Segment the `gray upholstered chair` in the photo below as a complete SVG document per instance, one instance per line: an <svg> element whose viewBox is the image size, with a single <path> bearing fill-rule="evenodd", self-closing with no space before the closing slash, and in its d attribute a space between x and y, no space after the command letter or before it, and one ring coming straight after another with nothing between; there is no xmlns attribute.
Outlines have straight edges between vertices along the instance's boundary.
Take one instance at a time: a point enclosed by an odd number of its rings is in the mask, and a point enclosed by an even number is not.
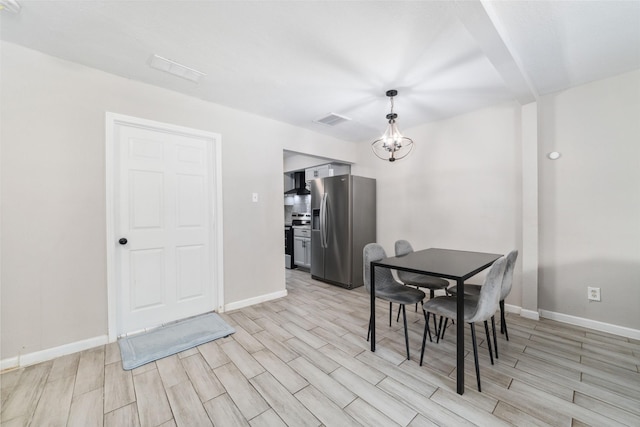
<svg viewBox="0 0 640 427"><path fill-rule="evenodd" d="M464 321L470 324L478 391L481 391L477 344L475 329L475 322L484 322L485 330L492 365L493 361L491 343L487 322L495 313L498 309L503 276L506 265L506 257L504 256L494 262L490 268L477 298L465 299L464 312ZM423 335L420 364L422 366L428 327L428 315L432 313L443 317L455 319L457 312L457 296L440 296L425 302L423 308L427 320L425 324L425 331ZM438 340L442 327L442 317L438 333Z"/></svg>
<svg viewBox="0 0 640 427"><path fill-rule="evenodd" d="M434 298L434 294L435 290L446 289L450 283L446 280L441 278L413 273L404 271L397 271L399 280L406 285L414 286L417 288L425 288L430 290L430 298ZM395 256L402 256L413 252L412 245L406 240L399 240L395 242Z"/></svg>
<svg viewBox="0 0 640 427"><path fill-rule="evenodd" d="M405 285L414 286L418 289L421 288L429 289L430 293L430 299L434 298L436 290L445 289L451 284L446 280L441 278L398 270L397 273L399 280L405 284ZM414 251L410 242L406 240L397 240L395 243L395 256L402 256L410 253ZM435 326L435 314L434 316L434 328ZM416 312L417 310L417 303L416 305ZM398 311L398 318L400 313Z"/></svg>
<svg viewBox="0 0 640 427"><path fill-rule="evenodd" d="M392 307L393 302L399 304L403 314L405 339L407 354L407 359L410 359L405 304L413 304L422 301L425 297L425 293L417 289L410 288L403 285L395 280L389 268L382 268L378 267L375 272L375 297L388 301L390 305L389 324L391 327ZM370 294L371 290L370 263L375 262L388 257L383 247L376 243L370 243L365 246L363 250L363 272L365 288ZM371 320L370 318L367 339L368 342L371 329Z"/></svg>
<svg viewBox="0 0 640 427"><path fill-rule="evenodd" d="M506 298L509 294L512 288L514 268L518 254L518 250L512 250L506 257L506 262L505 271L501 286L501 294L499 303L500 313L500 319L501 323L500 328L501 333L504 334L507 341L509 340L508 335L505 312L504 307ZM481 285L473 284L465 284L465 298L470 297L477 297L480 293L481 289ZM454 295L457 295L457 286L453 286L447 289L447 293ZM498 357L498 353L497 342L495 334L495 326L494 328L494 346L496 358ZM492 325L494 324L494 320L492 317Z"/></svg>

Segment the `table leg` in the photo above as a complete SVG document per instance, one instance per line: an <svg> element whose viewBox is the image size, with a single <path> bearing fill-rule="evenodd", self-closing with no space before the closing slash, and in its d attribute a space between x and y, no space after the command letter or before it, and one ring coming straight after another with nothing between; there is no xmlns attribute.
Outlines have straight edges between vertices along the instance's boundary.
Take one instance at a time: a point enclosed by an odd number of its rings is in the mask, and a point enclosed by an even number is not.
<svg viewBox="0 0 640 427"><path fill-rule="evenodd" d="M371 339L371 351L375 353L375 344L376 340L375 335L375 268L373 263L370 268L370 317Z"/></svg>
<svg viewBox="0 0 640 427"><path fill-rule="evenodd" d="M464 393L464 324L465 326L464 317L464 280L458 279L457 282L457 300L456 298L457 306L456 327L457 335L456 333L457 351L456 363L457 375L457 393L461 395Z"/></svg>

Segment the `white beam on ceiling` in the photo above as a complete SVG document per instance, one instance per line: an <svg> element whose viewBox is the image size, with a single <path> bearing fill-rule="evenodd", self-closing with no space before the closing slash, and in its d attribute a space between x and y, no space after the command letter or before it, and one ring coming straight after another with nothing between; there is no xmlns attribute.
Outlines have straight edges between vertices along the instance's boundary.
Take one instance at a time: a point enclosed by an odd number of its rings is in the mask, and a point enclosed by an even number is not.
<svg viewBox="0 0 640 427"><path fill-rule="evenodd" d="M498 17L490 2L482 0L478 1L456 1L456 9L458 17L463 24L474 38L489 60L500 74L520 104L524 105L537 100L538 96L528 76L517 57L514 50L509 47L508 36L500 24Z"/></svg>

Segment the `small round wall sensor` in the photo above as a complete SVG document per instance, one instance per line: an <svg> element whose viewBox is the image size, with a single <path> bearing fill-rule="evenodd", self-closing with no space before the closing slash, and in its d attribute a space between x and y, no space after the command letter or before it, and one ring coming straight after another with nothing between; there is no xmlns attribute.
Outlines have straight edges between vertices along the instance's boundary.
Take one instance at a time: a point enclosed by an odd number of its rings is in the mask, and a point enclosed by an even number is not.
<svg viewBox="0 0 640 427"><path fill-rule="evenodd" d="M561 153L556 151L554 151L547 154L547 157L552 160L556 160L560 158L561 157Z"/></svg>

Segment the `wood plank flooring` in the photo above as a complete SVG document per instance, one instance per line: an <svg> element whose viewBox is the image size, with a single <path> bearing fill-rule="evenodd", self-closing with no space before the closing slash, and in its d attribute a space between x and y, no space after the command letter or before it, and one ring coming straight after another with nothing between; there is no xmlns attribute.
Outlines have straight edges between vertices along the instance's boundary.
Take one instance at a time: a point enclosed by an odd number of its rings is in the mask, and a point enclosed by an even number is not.
<svg viewBox="0 0 640 427"><path fill-rule="evenodd" d="M480 350L482 393L477 392L472 353L468 352L465 367L466 390L463 396L455 394L455 334L452 328L439 344L428 343L423 367L418 364L424 317L407 307L412 360L406 360L402 321L388 326L388 303L378 302L377 352L372 353L366 340L369 298L363 288L349 291L313 280L303 271L287 270L288 297L223 314L238 333L130 371L123 371L117 342L1 374L1 426L335 426L472 426L530 425L537 426L640 426L640 342L549 320L534 321L508 314L510 341L499 335L499 358L492 367L484 341ZM471 347L468 328L466 349ZM480 327L478 337L485 337Z"/></svg>

